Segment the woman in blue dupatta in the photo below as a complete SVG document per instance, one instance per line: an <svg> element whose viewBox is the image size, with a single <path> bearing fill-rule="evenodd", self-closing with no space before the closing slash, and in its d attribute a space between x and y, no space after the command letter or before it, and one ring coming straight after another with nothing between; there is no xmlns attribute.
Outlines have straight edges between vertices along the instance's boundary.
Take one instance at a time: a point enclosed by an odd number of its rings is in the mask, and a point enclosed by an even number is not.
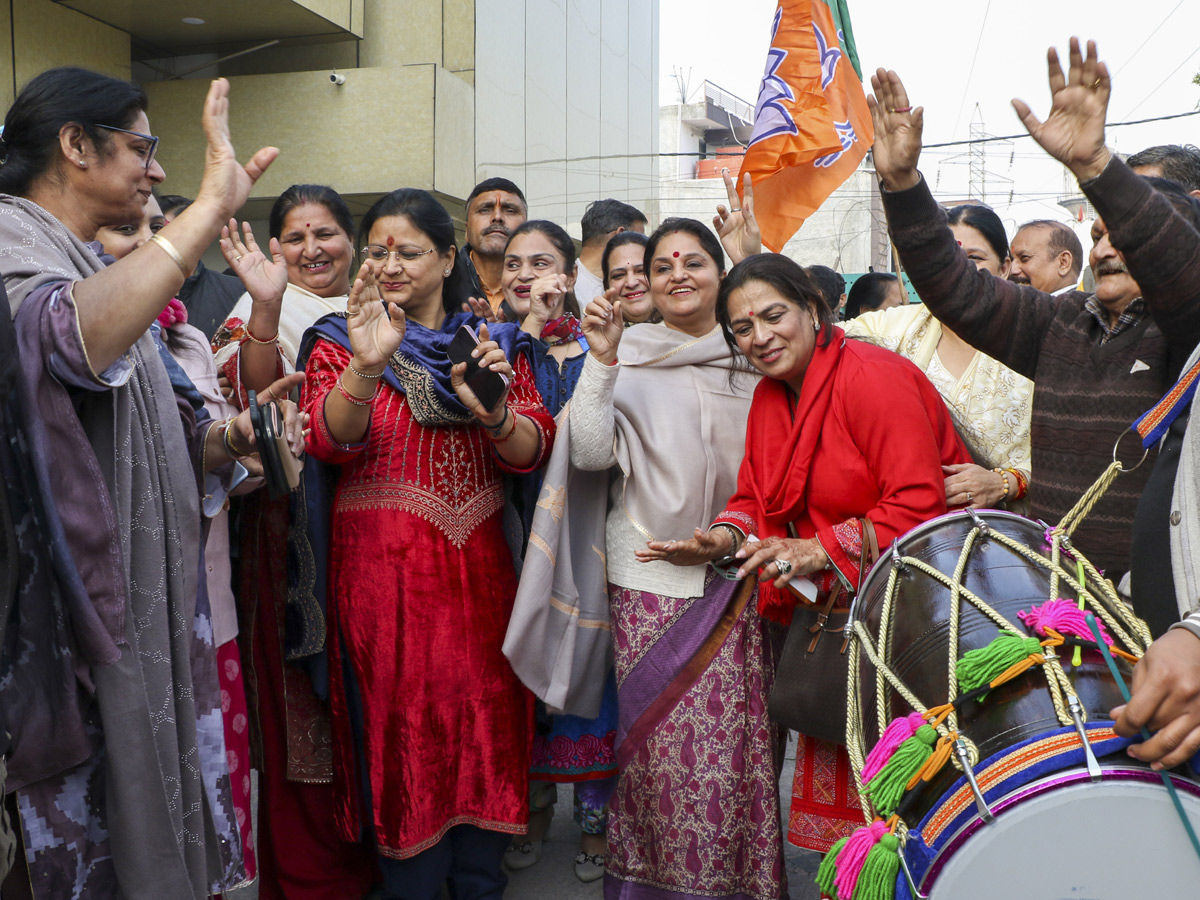
<svg viewBox="0 0 1200 900"><path fill-rule="evenodd" d="M347 313L324 316L305 336L300 355L307 373L302 405L313 416L308 452L338 471L329 517L327 610L337 819L344 840L370 837L379 853L386 897L434 900L448 879L458 900L501 897L506 881L500 864L511 837L526 832L533 703L500 651L516 588L516 575L503 527L503 473L524 474L538 468L550 451L556 427L538 396L529 359L529 338L510 323L489 326L461 308L467 285L463 260L455 255L453 220L428 191L402 188L377 201L361 222L365 260L349 296ZM510 380L502 400L489 411L462 380L465 365L452 366L446 349L461 325L479 326L478 362Z"/></svg>

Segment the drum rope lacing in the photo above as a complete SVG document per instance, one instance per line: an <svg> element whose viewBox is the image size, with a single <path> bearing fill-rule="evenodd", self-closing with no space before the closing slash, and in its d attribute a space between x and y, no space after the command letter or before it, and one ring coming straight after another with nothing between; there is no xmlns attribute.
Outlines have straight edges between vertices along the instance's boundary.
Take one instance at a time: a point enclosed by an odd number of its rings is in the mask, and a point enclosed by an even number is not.
<svg viewBox="0 0 1200 900"><path fill-rule="evenodd" d="M1025 633L961 583L972 551L981 537L992 540L1051 573L1051 597L1057 596L1061 582L1065 582L1080 600L1080 608L1088 606L1133 653L1123 654L1132 659L1140 657L1152 639L1146 626L1120 599L1113 588L1083 555L1071 549L1069 537L1124 468L1115 461L1056 527L1047 531L1051 554L1050 559L980 521L967 535L953 575L949 577L920 559L906 556L894 559L883 600L878 639L874 640L862 622L855 620L847 661L852 688L847 692L847 748L866 821L876 818L877 812L865 790L861 777L865 762L860 703L861 690L860 655L865 651L876 672L876 711L881 735L888 723L887 686L893 689L937 731L939 748L960 741L970 766L979 763L978 747L958 731L957 704L965 698L951 696L944 706L928 709L887 664L892 617L900 572L910 567L945 586L951 593L948 650L948 675L951 695L957 682L961 604L964 599L1004 630L1019 636ZM1066 642L1064 636L1049 628L1046 639L1040 642L1040 651L992 680L991 688L1020 674L1032 665L1043 665L1056 717L1065 726L1073 725L1072 707L1087 720L1055 649ZM1064 552L1075 559L1087 576L1081 581L1061 564ZM930 771L931 761L912 782L929 780L937 771ZM908 828L902 819L894 827L903 840ZM1103 603L1088 586L1089 582L1100 586ZM951 755L948 760L961 771L962 763Z"/></svg>

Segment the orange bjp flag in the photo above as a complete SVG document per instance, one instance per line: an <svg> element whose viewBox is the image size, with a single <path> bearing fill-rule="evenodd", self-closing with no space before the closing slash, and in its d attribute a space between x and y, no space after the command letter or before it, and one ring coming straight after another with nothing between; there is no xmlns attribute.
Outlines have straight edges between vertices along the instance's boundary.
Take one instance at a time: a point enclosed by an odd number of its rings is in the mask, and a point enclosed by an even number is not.
<svg viewBox="0 0 1200 900"><path fill-rule="evenodd" d="M873 126L865 98L846 0L781 0L773 21L772 41L756 107L753 132L740 171L752 173L755 212L766 247L777 253L824 200L852 174L873 143Z"/></svg>

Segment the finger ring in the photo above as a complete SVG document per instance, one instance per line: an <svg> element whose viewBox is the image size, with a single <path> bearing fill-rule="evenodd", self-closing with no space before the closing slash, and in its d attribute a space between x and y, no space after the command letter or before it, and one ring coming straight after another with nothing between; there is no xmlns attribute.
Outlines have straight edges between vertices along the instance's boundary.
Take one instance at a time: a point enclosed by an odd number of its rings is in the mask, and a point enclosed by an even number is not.
<svg viewBox="0 0 1200 900"><path fill-rule="evenodd" d="M359 315L359 311L354 311L350 312L347 312L346 317L348 318L352 318L358 315Z"/></svg>
<svg viewBox="0 0 1200 900"><path fill-rule="evenodd" d="M234 258L235 261L239 261L242 257L242 255L236 255Z"/></svg>
<svg viewBox="0 0 1200 900"><path fill-rule="evenodd" d="M732 213L741 211L742 208L731 208L730 211Z"/></svg>
<svg viewBox="0 0 1200 900"><path fill-rule="evenodd" d="M910 105L905 107L892 109L891 111L895 113L906 113L911 112L913 108Z"/></svg>
<svg viewBox="0 0 1200 900"><path fill-rule="evenodd" d="M1101 85L1102 79L1097 78L1097 79L1088 85L1086 86L1093 89Z"/></svg>
<svg viewBox="0 0 1200 900"><path fill-rule="evenodd" d="M966 497L967 495L967 499L968 503L972 503L973 501L973 492L968 491Z"/></svg>
<svg viewBox="0 0 1200 900"><path fill-rule="evenodd" d="M775 559L774 563L778 571L780 576L787 576L793 569L793 564L787 560L779 559Z"/></svg>

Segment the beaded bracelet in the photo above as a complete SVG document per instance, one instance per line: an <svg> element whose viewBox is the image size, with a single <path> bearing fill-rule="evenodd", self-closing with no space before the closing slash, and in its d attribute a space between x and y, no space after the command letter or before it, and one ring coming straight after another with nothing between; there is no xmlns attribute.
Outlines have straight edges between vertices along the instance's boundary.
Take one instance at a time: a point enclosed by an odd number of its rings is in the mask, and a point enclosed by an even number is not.
<svg viewBox="0 0 1200 900"><path fill-rule="evenodd" d="M357 370L351 359L347 366L348 370L353 374L358 377L365 380L376 380L381 378L386 370L386 368L378 373L372 375L363 373Z"/></svg>
<svg viewBox="0 0 1200 900"><path fill-rule="evenodd" d="M997 466L993 471L993 472L1001 475L1003 489L1004 490L1000 499L1002 503L1008 496L1010 490L1008 480L1005 474L1008 471Z"/></svg>
<svg viewBox="0 0 1200 900"><path fill-rule="evenodd" d="M337 387L343 397L350 403L355 406L362 407L370 406L377 395L379 390L378 383L370 397L364 398L354 395L345 387L340 376L337 381Z"/></svg>
<svg viewBox="0 0 1200 900"><path fill-rule="evenodd" d="M269 339L260 339L254 336L247 325L243 329L245 336L253 343L261 345L273 345L277 343L279 335L277 330L276 335Z"/></svg>

